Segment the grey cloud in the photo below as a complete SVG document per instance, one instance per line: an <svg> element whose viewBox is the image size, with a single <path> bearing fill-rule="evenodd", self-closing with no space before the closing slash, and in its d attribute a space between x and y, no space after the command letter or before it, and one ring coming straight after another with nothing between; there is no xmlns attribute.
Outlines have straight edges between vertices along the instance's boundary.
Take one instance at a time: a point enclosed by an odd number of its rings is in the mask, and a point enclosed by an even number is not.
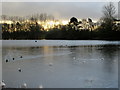
<svg viewBox="0 0 120 90"><path fill-rule="evenodd" d="M23 16L30 15L34 13L44 13L51 14L57 18L59 19L60 18L64 18L68 19L72 17L72 16L76 16L78 18L83 18L92 17L90 18L96 19L100 18L102 14L102 7L108 2L55 2L57 3L51 2L44 2L46 3L40 2L4 2L2 8L3 14L10 15L14 15L14 16L18 15L19 16Z"/></svg>

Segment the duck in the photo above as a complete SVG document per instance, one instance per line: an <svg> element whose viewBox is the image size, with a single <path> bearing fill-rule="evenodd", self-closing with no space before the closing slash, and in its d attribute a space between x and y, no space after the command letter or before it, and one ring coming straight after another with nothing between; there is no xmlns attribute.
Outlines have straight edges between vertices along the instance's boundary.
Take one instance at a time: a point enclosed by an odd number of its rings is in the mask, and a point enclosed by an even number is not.
<svg viewBox="0 0 120 90"><path fill-rule="evenodd" d="M18 68L18 71L21 72L22 71L21 68Z"/></svg>
<svg viewBox="0 0 120 90"><path fill-rule="evenodd" d="M77 58L73 57L74 60Z"/></svg>
<svg viewBox="0 0 120 90"><path fill-rule="evenodd" d="M21 88L27 88L27 84L25 83L24 82L21 86Z"/></svg>
<svg viewBox="0 0 120 90"><path fill-rule="evenodd" d="M49 66L53 66L53 63L49 63Z"/></svg>
<svg viewBox="0 0 120 90"><path fill-rule="evenodd" d="M83 65L86 61L82 61Z"/></svg>
<svg viewBox="0 0 120 90"><path fill-rule="evenodd" d="M0 82L0 88L5 88L6 84L5 85L4 80Z"/></svg>
<svg viewBox="0 0 120 90"><path fill-rule="evenodd" d="M42 84L41 86L40 84L39 88L43 88Z"/></svg>
<svg viewBox="0 0 120 90"><path fill-rule="evenodd" d="M6 58L6 63L9 62L8 58L7 60Z"/></svg>
<svg viewBox="0 0 120 90"><path fill-rule="evenodd" d="M101 58L101 60L104 60L104 58Z"/></svg>
<svg viewBox="0 0 120 90"><path fill-rule="evenodd" d="M20 58L23 58L21 55Z"/></svg>

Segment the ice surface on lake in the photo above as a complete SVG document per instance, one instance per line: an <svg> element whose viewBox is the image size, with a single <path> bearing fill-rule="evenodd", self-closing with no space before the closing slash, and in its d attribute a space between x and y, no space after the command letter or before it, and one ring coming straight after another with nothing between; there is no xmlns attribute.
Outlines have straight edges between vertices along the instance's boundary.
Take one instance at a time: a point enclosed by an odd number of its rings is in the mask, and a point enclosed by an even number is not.
<svg viewBox="0 0 120 90"><path fill-rule="evenodd" d="M117 44L115 45L120 44L120 41L116 41L112 42L114 41L109 41L95 40L38 40L36 41L38 42L34 42L37 40L4 40L5 41L1 41L3 42L3 46L21 46L25 47L34 46L67 46L65 45L69 46L73 46L86 45L98 45L113 44Z"/></svg>
<svg viewBox="0 0 120 90"><path fill-rule="evenodd" d="M68 41L69 40L37 40L37 42L34 41L36 40L19 40L11 41L6 40L2 42L3 46L3 54L2 58L3 62L2 61L3 67L3 78L5 82L7 87L19 87L24 83L26 83L28 88L37 88L41 85L45 88L117 88L118 86L118 56L120 52L119 47L120 49L120 42L118 41L108 41L86 40L88 41L80 40L75 40L77 41L72 40ZM9 62L4 61L8 58ZM18 68L20 68L21 72L18 71Z"/></svg>

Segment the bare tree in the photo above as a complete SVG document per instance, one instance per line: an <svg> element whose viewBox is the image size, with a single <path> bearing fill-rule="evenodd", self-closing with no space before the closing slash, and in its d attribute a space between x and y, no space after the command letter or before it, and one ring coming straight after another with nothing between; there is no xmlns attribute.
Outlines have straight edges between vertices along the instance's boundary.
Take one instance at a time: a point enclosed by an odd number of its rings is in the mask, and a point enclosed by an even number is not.
<svg viewBox="0 0 120 90"><path fill-rule="evenodd" d="M2 14L1 19L5 21L6 19L7 21L7 15L3 15Z"/></svg>
<svg viewBox="0 0 120 90"><path fill-rule="evenodd" d="M10 20L15 23L16 19L15 20L15 16L9 16L9 20Z"/></svg>
<svg viewBox="0 0 120 90"><path fill-rule="evenodd" d="M115 17L116 9L113 3L111 2L109 3L103 7L103 12L104 16L102 18L103 22L102 25L105 31L106 30L113 30L114 25L113 21L114 23Z"/></svg>
<svg viewBox="0 0 120 90"><path fill-rule="evenodd" d="M109 4L104 6L103 8L103 12L104 16L103 18L115 19L114 18L114 16L116 12L116 9L113 3L111 1Z"/></svg>

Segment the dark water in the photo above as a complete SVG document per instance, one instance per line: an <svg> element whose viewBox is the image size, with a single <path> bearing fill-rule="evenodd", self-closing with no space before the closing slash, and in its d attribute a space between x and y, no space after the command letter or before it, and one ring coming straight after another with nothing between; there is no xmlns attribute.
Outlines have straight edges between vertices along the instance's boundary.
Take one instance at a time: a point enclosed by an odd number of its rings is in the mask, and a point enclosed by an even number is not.
<svg viewBox="0 0 120 90"><path fill-rule="evenodd" d="M24 83L26 83L28 88L38 88L39 86L43 86L43 88L117 88L118 86L118 58L120 51L120 42L116 41L115 42L109 41L57 41L53 41L47 40L49 41L42 40L44 41L36 41L38 42L30 41L3 41L3 63L2 61L3 69L3 79L6 83L6 87L19 87ZM21 72L18 71L18 68L21 68ZM10 60L6 63L6 59Z"/></svg>

